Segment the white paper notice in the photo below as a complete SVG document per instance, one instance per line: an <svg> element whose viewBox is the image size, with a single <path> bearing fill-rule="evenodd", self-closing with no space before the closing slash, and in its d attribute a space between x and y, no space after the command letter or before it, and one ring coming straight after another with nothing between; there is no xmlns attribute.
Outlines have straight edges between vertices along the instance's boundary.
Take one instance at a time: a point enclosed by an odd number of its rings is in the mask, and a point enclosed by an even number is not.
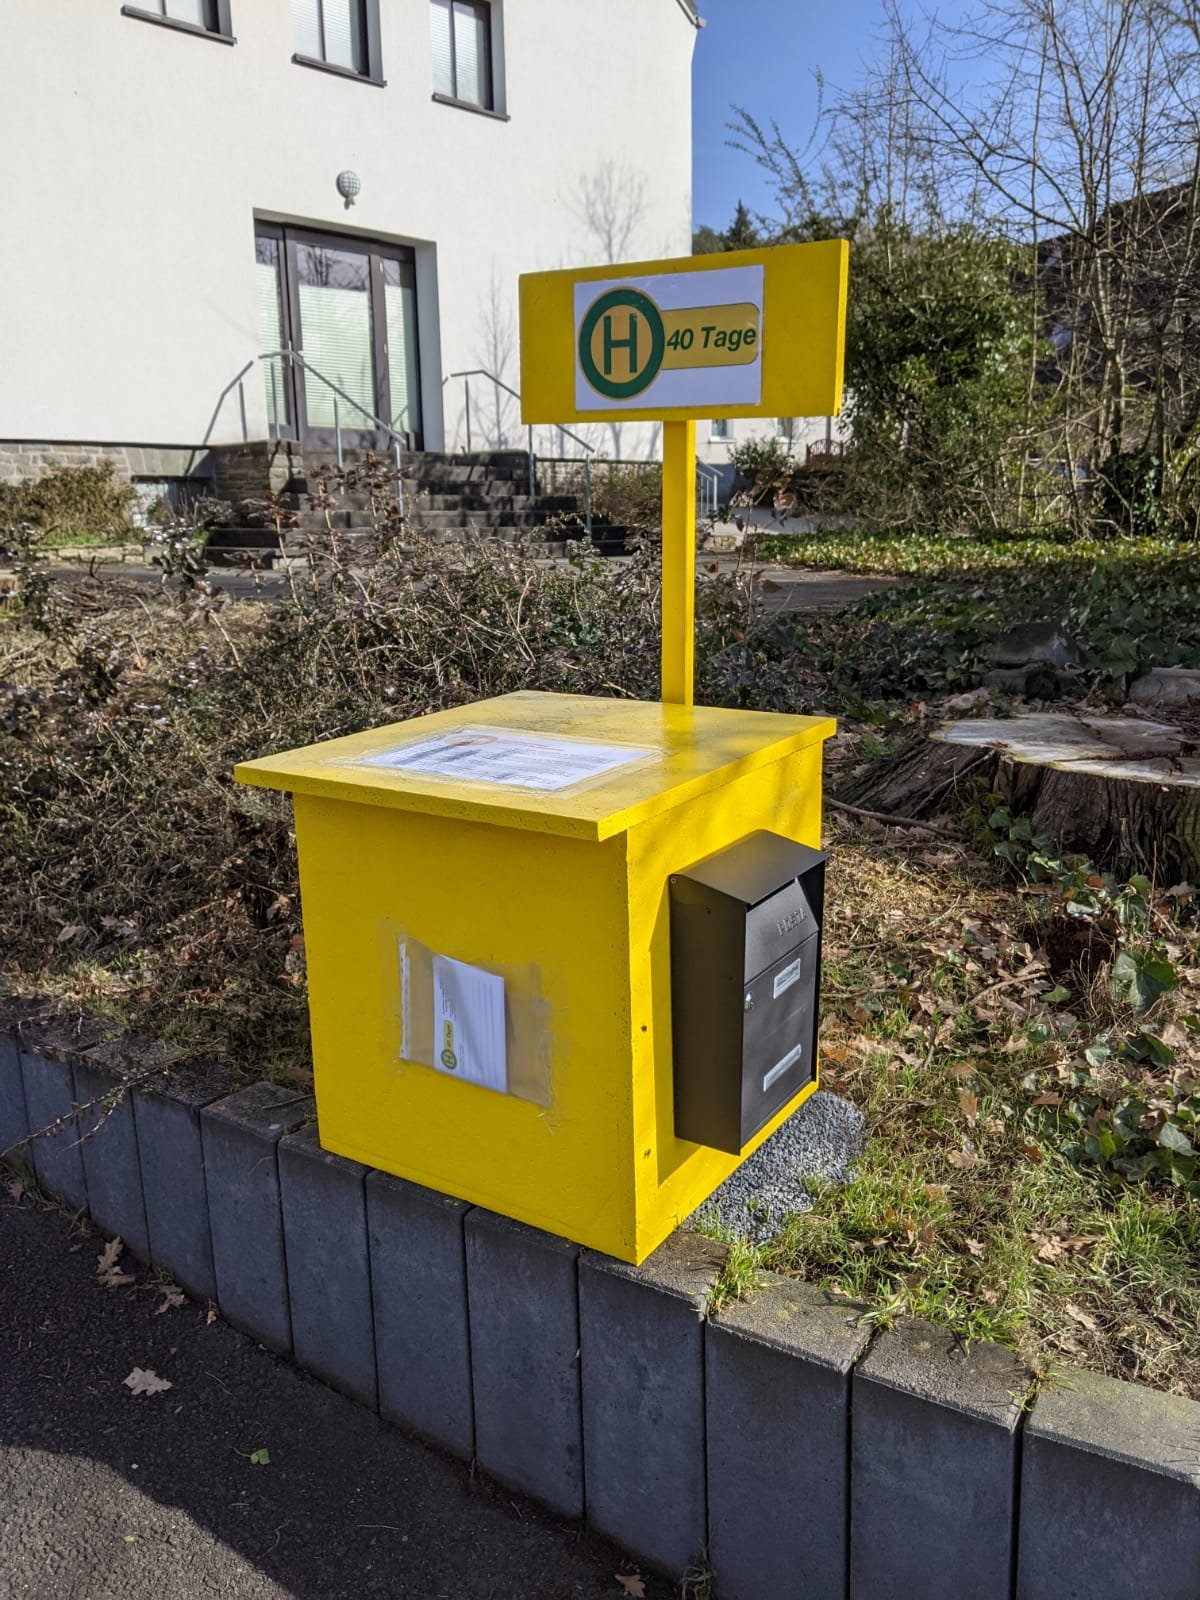
<svg viewBox="0 0 1200 1600"><path fill-rule="evenodd" d="M658 753L654 750L592 743L532 734L519 734L500 729L473 725L365 758L363 764L408 772L422 772L450 778L498 784L543 792L556 791Z"/></svg>
<svg viewBox="0 0 1200 1600"><path fill-rule="evenodd" d="M449 1075L501 1092L507 1092L507 1075L504 978L444 956L433 956L434 1009L434 1066Z"/></svg>

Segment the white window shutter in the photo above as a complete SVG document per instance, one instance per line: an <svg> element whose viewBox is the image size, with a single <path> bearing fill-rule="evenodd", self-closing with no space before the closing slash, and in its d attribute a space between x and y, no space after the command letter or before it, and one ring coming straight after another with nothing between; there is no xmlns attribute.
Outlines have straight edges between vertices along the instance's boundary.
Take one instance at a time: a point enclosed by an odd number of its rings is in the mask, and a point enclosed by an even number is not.
<svg viewBox="0 0 1200 1600"><path fill-rule="evenodd" d="M325 35L325 59L328 63L352 70L362 70L363 62L360 52L360 39L359 16L361 9L356 0L323 0Z"/></svg>
<svg viewBox="0 0 1200 1600"><path fill-rule="evenodd" d="M488 10L483 7L456 7L454 14L458 98L482 106L490 106L491 96L488 69Z"/></svg>
<svg viewBox="0 0 1200 1600"><path fill-rule="evenodd" d="M204 0L166 0L165 14L173 20L189 23L199 27L206 27L206 23Z"/></svg>
<svg viewBox="0 0 1200 1600"><path fill-rule="evenodd" d="M431 0L431 21L434 91L452 98L455 94L452 46L452 9L451 0Z"/></svg>
<svg viewBox="0 0 1200 1600"><path fill-rule="evenodd" d="M292 0L293 38L295 52L313 59L322 59L320 12L321 0Z"/></svg>

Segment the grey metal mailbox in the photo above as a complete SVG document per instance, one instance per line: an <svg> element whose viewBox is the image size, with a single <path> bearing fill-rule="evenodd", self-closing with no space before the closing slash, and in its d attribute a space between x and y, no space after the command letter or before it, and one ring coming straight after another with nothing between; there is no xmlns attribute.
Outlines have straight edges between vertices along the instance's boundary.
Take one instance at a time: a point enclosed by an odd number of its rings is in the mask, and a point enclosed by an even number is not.
<svg viewBox="0 0 1200 1600"><path fill-rule="evenodd" d="M672 1013L676 1136L735 1155L791 1099L815 1080L825 867L824 853L761 830L670 878Z"/></svg>

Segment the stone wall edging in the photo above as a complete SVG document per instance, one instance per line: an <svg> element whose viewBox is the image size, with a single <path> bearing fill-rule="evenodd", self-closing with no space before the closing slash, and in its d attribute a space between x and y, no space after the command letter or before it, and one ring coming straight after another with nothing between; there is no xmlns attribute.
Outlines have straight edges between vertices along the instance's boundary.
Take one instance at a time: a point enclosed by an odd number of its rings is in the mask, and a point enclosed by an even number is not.
<svg viewBox="0 0 1200 1600"><path fill-rule="evenodd" d="M713 1314L705 1306L721 1262L710 1240L679 1233L637 1269L322 1151L312 1128L313 1101L266 1082L233 1089L230 1070L197 1073L154 1058L150 1041L106 1043L104 1026L9 1002L0 1011L0 1153L53 1122L59 1130L17 1150L41 1183L200 1298L213 1298L228 1322L395 1422L564 1514L584 1519L644 1562L678 1579L690 1563L710 1563L716 1600L963 1600L964 1595L1035 1600L1193 1599L1200 1590L1200 1403L1090 1373L1067 1374L1037 1395L1012 1352L984 1344L965 1349L947 1332L913 1321L873 1335L851 1305L791 1280L770 1278L754 1298Z"/></svg>

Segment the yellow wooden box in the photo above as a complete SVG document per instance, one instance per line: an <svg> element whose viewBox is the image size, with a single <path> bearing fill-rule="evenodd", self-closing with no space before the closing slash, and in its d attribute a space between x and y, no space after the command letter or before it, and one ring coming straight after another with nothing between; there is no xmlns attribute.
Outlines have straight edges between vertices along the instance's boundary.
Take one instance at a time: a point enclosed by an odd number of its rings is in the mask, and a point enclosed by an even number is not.
<svg viewBox="0 0 1200 1600"><path fill-rule="evenodd" d="M678 1139L674 1134L668 876L762 828L816 847L820 836L822 744L835 730L832 720L526 692L240 765L238 781L294 792L320 1138L326 1149L499 1212L627 1261L640 1262L736 1168L740 1159ZM526 1015L541 1017L548 1090L544 1104L463 1082L402 1057L400 940L494 971L524 974ZM651 753L591 781L551 794L363 764L365 759L441 732L471 726L631 746ZM743 1158L787 1118L817 1085L813 1082L766 1126Z"/></svg>

